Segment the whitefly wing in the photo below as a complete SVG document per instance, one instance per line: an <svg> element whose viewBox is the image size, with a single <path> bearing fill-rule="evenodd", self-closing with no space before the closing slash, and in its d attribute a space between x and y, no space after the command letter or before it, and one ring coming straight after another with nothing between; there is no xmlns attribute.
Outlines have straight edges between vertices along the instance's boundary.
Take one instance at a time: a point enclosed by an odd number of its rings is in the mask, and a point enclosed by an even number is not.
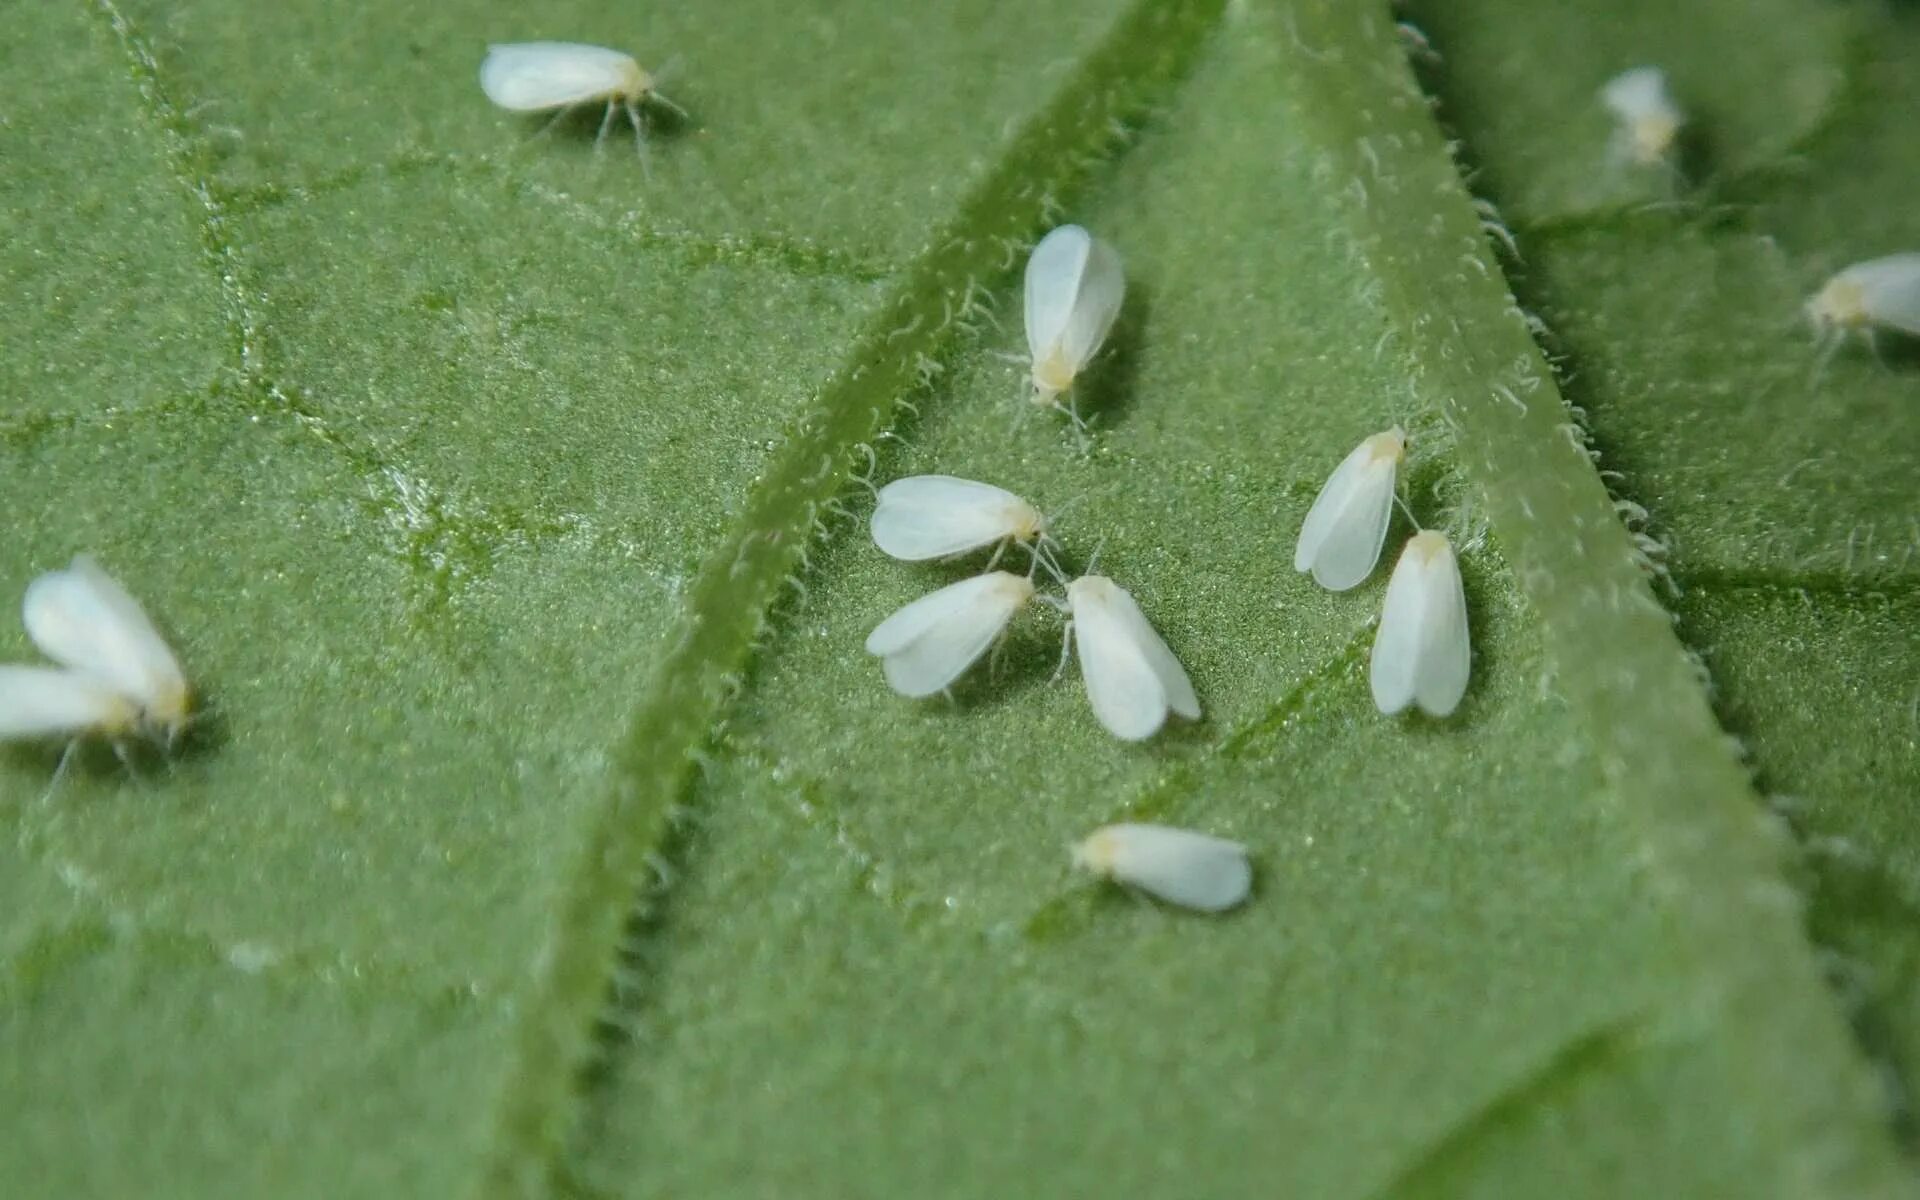
<svg viewBox="0 0 1920 1200"><path fill-rule="evenodd" d="M88 675L149 706L172 703L186 687L176 658L137 601L89 557L81 554L65 569L45 573L29 585L22 609L28 635L44 653L66 666Z"/></svg>
<svg viewBox="0 0 1920 1200"><path fill-rule="evenodd" d="M1109 243L1091 238L1077 293L1061 336L1062 355L1076 373L1101 349L1124 302L1125 286L1124 268L1118 253Z"/></svg>
<svg viewBox="0 0 1920 1200"><path fill-rule="evenodd" d="M1075 580L1069 589L1075 644L1089 701L1098 719L1113 735L1128 740L1142 740L1155 734L1164 723L1169 709L1194 719L1200 715L1198 702L1186 673L1127 592L1103 577L1091 576Z"/></svg>
<svg viewBox="0 0 1920 1200"><path fill-rule="evenodd" d="M893 690L911 697L931 696L945 689L989 649L1016 612L1033 596L1033 586L1027 579L1005 572L991 572L952 584L904 606L874 629L866 641L867 651L883 658L883 670Z"/></svg>
<svg viewBox="0 0 1920 1200"><path fill-rule="evenodd" d="M1664 71L1655 66L1643 66L1624 71L1607 82L1600 91L1603 103L1620 119L1630 122L1650 116L1670 116L1675 112Z"/></svg>
<svg viewBox="0 0 1920 1200"><path fill-rule="evenodd" d="M1098 720L1114 735L1126 740L1143 740L1161 729L1169 707L1164 685L1135 640L1130 637L1103 597L1091 595L1081 585L1086 581L1077 579L1071 594L1074 638L1088 699Z"/></svg>
<svg viewBox="0 0 1920 1200"><path fill-rule="evenodd" d="M932 628L968 604L985 585L986 576L978 576L940 589L911 601L891 614L870 632L864 644L869 655L884 656L900 652Z"/></svg>
<svg viewBox="0 0 1920 1200"><path fill-rule="evenodd" d="M1370 683L1377 706L1384 713L1397 713L1414 703L1433 716L1451 714L1464 694L1471 664L1463 589L1452 549L1442 534L1427 530L1408 542L1390 580L1370 662Z"/></svg>
<svg viewBox="0 0 1920 1200"><path fill-rule="evenodd" d="M1471 648L1463 585L1454 551L1441 535L1431 534L1440 541L1425 566L1427 606L1424 616L1427 626L1415 680L1415 700L1426 713L1440 718L1451 714L1465 694L1470 674Z"/></svg>
<svg viewBox="0 0 1920 1200"><path fill-rule="evenodd" d="M502 108L518 111L539 111L603 98L624 88L633 80L638 68L630 55L603 47L569 42L533 42L492 45L480 68L480 83L487 97Z"/></svg>
<svg viewBox="0 0 1920 1200"><path fill-rule="evenodd" d="M1012 537L1029 537L1039 524L1040 514L1021 498L997 486L943 475L926 475L899 479L881 488L870 525L873 540L882 551L899 560L920 561L962 553Z"/></svg>
<svg viewBox="0 0 1920 1200"><path fill-rule="evenodd" d="M1296 571L1311 571L1316 581L1330 590L1345 591L1364 581L1377 564L1390 521L1397 470L1397 455L1384 454L1370 437L1340 463L1315 499L1302 525L1294 563Z"/></svg>
<svg viewBox="0 0 1920 1200"><path fill-rule="evenodd" d="M1198 719L1201 714L1200 706L1188 675L1162 637L1147 619L1130 592L1112 584L1109 599L1112 613L1125 635L1141 649L1142 655L1162 686L1167 705L1173 712L1189 719Z"/></svg>
<svg viewBox="0 0 1920 1200"><path fill-rule="evenodd" d="M1370 685L1378 710L1386 714L1400 713L1414 701L1429 601L1428 587L1422 560L1410 541L1396 564L1387 586L1381 617L1370 658Z"/></svg>
<svg viewBox="0 0 1920 1200"><path fill-rule="evenodd" d="M1911 334L1920 335L1920 253L1900 253L1855 264L1841 273L1841 278L1861 287L1863 305L1870 320Z"/></svg>
<svg viewBox="0 0 1920 1200"><path fill-rule="evenodd" d="M1243 902L1251 888L1251 866L1244 847L1238 843L1189 830L1154 824L1122 824L1108 827L1110 868L1114 877L1173 904L1202 911L1221 911Z"/></svg>
<svg viewBox="0 0 1920 1200"><path fill-rule="evenodd" d="M1025 327L1030 354L1036 361L1044 358L1063 337L1068 326L1094 241L1086 230L1076 224L1055 228L1044 237L1031 254L1025 272Z"/></svg>
<svg viewBox="0 0 1920 1200"><path fill-rule="evenodd" d="M131 702L101 682L68 670L27 666L0 666L0 739L23 739L54 736L73 736L92 731L116 732L131 724L134 714Z"/></svg>

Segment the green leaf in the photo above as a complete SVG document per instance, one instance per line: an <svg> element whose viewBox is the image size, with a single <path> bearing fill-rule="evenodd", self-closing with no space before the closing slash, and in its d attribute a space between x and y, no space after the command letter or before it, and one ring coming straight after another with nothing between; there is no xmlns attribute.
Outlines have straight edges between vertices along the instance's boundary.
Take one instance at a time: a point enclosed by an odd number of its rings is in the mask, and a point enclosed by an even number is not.
<svg viewBox="0 0 1920 1200"><path fill-rule="evenodd" d="M658 7L642 20L581 0L517 21L466 0L422 10L103 1L15 13L0 206L9 214L0 485L17 520L0 571L15 587L80 550L99 554L172 633L210 714L172 762L93 749L48 793L58 746L13 747L1 761L0 1172L37 1195L730 1195L1899 1196L1912 1187L1887 1094L1916 1064L1913 787L1912 370L1848 352L1815 387L1796 306L1827 270L1914 239L1901 115L1920 50L1912 20L1801 0L1565 9L1484 0L1414 17L1441 58L1421 95L1384 6L1185 0ZM929 704L890 695L860 643L882 616L978 565L893 563L863 536L871 481L927 470L994 480L1055 513L1068 560L1128 586L1194 676L1207 717L1127 747L1094 723L1049 610L1023 614L998 662ZM1383 578L1335 596L1288 568L1294 532L1325 472L1363 436L1399 421L1413 433L1408 504L1460 545L1474 624L1476 681L1453 719L1380 718L1364 674ZM624 137L593 153L594 113L543 137L483 104L472 76L486 41L579 36L682 62L668 92L694 116L655 135L644 171ZM1127 258L1129 307L1080 395L1091 439L1022 400L1017 264L1033 236L1063 218L1088 223ZM1134 814L1246 840L1259 872L1252 904L1210 921L1071 877L1064 847L1099 823ZM1666 63L1712 151L1710 188L1650 212L1620 210L1648 181L1607 174L1597 81L1672 44ZM1520 224L1506 274L1446 137ZM1645 505L1680 591L1649 578L1624 502ZM1550 330L1551 370L1510 287Z"/></svg>
<svg viewBox="0 0 1920 1200"><path fill-rule="evenodd" d="M1699 211L1655 211L1612 222L1569 221L1522 237L1521 295L1545 314L1575 376L1568 393L1586 409L1603 465L1615 469L1619 495L1649 510L1648 529L1666 544L1683 636L1705 656L1725 726L1742 740L1759 786L1801 836L1806 920L1862 1046L1875 1058L1901 1140L1913 1150L1912 1096L1920 1071L1920 1024L1914 1018L1920 943L1913 918L1920 880L1911 798L1920 767L1916 720L1915 559L1920 542L1912 486L1920 459L1911 344L1882 337L1877 354L1856 343L1821 368L1797 308L1833 272L1851 262L1920 245L1920 218L1900 198L1918 165L1905 115L1919 98L1920 24L1910 12L1851 11L1864 47L1833 114L1796 156L1725 184L1730 203Z"/></svg>

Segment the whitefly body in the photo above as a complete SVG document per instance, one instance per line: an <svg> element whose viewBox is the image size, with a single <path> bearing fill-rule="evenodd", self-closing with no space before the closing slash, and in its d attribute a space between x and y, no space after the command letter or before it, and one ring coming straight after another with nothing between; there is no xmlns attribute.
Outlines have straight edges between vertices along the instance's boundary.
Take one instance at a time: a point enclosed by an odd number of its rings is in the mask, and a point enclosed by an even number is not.
<svg viewBox="0 0 1920 1200"><path fill-rule="evenodd" d="M1034 547L1048 538L1046 517L1019 496L993 485L942 475L923 475L899 479L880 489L870 526L874 543L889 556L906 561L922 561L959 555L991 545L1002 549L1010 541Z"/></svg>
<svg viewBox="0 0 1920 1200"><path fill-rule="evenodd" d="M632 56L604 47L572 42L529 42L491 45L480 69L480 84L490 100L501 108L523 113L564 112L584 104L605 103L606 111L596 143L604 139L616 112L624 110L635 133L637 148L643 149L645 127L638 106L651 100L679 112L679 108L657 92L655 79Z"/></svg>
<svg viewBox="0 0 1920 1200"><path fill-rule="evenodd" d="M1890 329L1920 337L1920 253L1907 252L1854 263L1836 274L1805 304L1806 313L1818 336L1832 348L1852 332L1870 338L1876 329Z"/></svg>
<svg viewBox="0 0 1920 1200"><path fill-rule="evenodd" d="M1028 261L1025 274L1025 328L1031 362L1032 401L1042 405L1058 405L1060 396L1069 393L1084 367L1102 347L1120 310L1125 294L1124 270L1117 251L1076 224L1055 228L1039 242Z"/></svg>
<svg viewBox="0 0 1920 1200"><path fill-rule="evenodd" d="M1672 96L1665 72L1656 66L1641 66L1624 71L1607 82L1601 89L1600 97L1617 120L1616 153L1639 166L1670 165L1678 137L1684 122L1684 115Z"/></svg>
<svg viewBox="0 0 1920 1200"><path fill-rule="evenodd" d="M874 629L865 642L867 652L881 658L885 677L896 692L911 697L926 697L945 690L994 645L1015 615L1033 598L1035 589L1030 579L1002 571L992 571L939 589L902 607Z"/></svg>
<svg viewBox="0 0 1920 1200"><path fill-rule="evenodd" d="M1405 433L1397 427L1368 437L1338 465L1316 497L1302 525L1293 562L1297 571L1310 572L1318 583L1333 591L1347 590L1363 582L1376 566L1390 524L1398 470L1405 457Z"/></svg>
<svg viewBox="0 0 1920 1200"><path fill-rule="evenodd" d="M1370 685L1380 712L1393 715L1415 704L1428 715L1443 717L1452 713L1464 695L1470 675L1471 649L1464 591L1454 551L1444 534L1431 530L1421 532L1407 542L1390 578L1370 663Z"/></svg>
<svg viewBox="0 0 1920 1200"><path fill-rule="evenodd" d="M77 556L67 568L46 573L29 585L22 610L28 634L42 652L76 674L120 695L137 707L142 725L170 741L177 738L189 720L190 690L173 652L138 602L89 556Z"/></svg>
<svg viewBox="0 0 1920 1200"><path fill-rule="evenodd" d="M1085 575L1067 585L1070 632L1080 664L1087 695L1097 718L1113 735L1126 740L1144 740L1159 731L1171 711L1192 720L1201 717L1200 705L1186 672L1127 591L1105 576Z"/></svg>
<svg viewBox="0 0 1920 1200"><path fill-rule="evenodd" d="M1244 845L1232 841L1174 827L1141 823L1120 823L1098 829L1073 848L1074 864L1102 877L1137 888L1167 902L1199 911L1218 912L1243 903L1250 891L1252 872Z"/></svg>

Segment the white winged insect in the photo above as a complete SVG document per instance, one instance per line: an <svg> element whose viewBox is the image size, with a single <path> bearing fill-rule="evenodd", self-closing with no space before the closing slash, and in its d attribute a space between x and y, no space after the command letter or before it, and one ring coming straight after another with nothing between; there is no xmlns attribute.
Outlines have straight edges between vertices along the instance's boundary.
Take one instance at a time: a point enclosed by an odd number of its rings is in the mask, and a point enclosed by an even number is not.
<svg viewBox="0 0 1920 1200"><path fill-rule="evenodd" d="M933 695L946 689L996 643L1010 621L1033 597L1036 589L1030 579L1002 571L991 571L944 587L901 607L872 631L864 644L867 652L881 658L886 679L897 693L915 698Z"/></svg>
<svg viewBox="0 0 1920 1200"><path fill-rule="evenodd" d="M684 118L685 111L657 91L657 77L642 69L631 55L603 47L580 43L544 41L490 45L480 68L480 83L487 97L498 106L516 112L556 112L552 124L580 105L604 102L606 109L595 143L597 148L603 143L617 112L623 109L635 134L636 148L644 160L646 128L639 106L656 102Z"/></svg>
<svg viewBox="0 0 1920 1200"><path fill-rule="evenodd" d="M75 739L92 734L119 740L137 731L142 717L139 705L110 686L74 671L51 667L8 665L0 667L0 740L23 740L57 736Z"/></svg>
<svg viewBox="0 0 1920 1200"><path fill-rule="evenodd" d="M1037 244L1026 265L1024 284L1025 329L1029 348L1033 404L1061 408L1059 396L1069 394L1068 412L1077 426L1084 427L1070 393L1080 372L1103 345L1120 310L1125 294L1124 270L1118 252L1076 224L1054 228Z"/></svg>
<svg viewBox="0 0 1920 1200"><path fill-rule="evenodd" d="M1235 842L1179 828L1155 824L1123 823L1099 828L1072 849L1074 864L1095 874L1137 888L1177 906L1208 912L1222 911L1242 903L1250 893L1252 871L1244 845Z"/></svg>
<svg viewBox="0 0 1920 1200"><path fill-rule="evenodd" d="M1641 66L1624 71L1607 82L1600 91L1601 100L1619 122L1614 144L1617 157L1639 166L1672 166L1675 147L1685 118L1671 95L1664 71L1654 66Z"/></svg>
<svg viewBox="0 0 1920 1200"><path fill-rule="evenodd" d="M1920 336L1920 253L1904 252L1851 264L1832 277L1805 305L1805 311L1819 339L1823 364L1850 333L1859 332L1873 349L1875 328L1890 328L1906 334Z"/></svg>
<svg viewBox="0 0 1920 1200"><path fill-rule="evenodd" d="M879 490L870 525L873 541L887 555L905 561L922 561L962 554L991 544L997 547L987 568L991 570L1010 541L1024 544L1038 561L1052 543L1045 516L1022 498L997 486L944 475L919 475L895 480Z"/></svg>
<svg viewBox="0 0 1920 1200"><path fill-rule="evenodd" d="M45 573L30 584L22 607L28 635L44 653L74 673L119 695L137 707L140 726L173 744L190 718L190 690L175 656L138 602L88 555L78 555L66 569Z"/></svg>
<svg viewBox="0 0 1920 1200"><path fill-rule="evenodd" d="M1145 740L1160 730L1171 711L1189 719L1199 719L1202 710L1186 672L1127 591L1105 576L1082 575L1067 586L1068 635L1079 658L1087 695L1097 718L1114 736L1131 741Z"/></svg>
<svg viewBox="0 0 1920 1200"><path fill-rule="evenodd" d="M1471 650L1464 592L1455 554L1445 535L1428 529L1417 534L1405 546L1390 578L1370 663L1371 691L1380 712L1393 715L1414 704L1433 717L1451 715L1465 693L1470 673Z"/></svg>
<svg viewBox="0 0 1920 1200"><path fill-rule="evenodd" d="M1337 466L1316 497L1302 525L1293 562L1297 571L1312 573L1316 581L1330 590L1345 591L1364 581L1377 564L1390 522L1398 470L1405 457L1406 437L1399 426L1368 437Z"/></svg>

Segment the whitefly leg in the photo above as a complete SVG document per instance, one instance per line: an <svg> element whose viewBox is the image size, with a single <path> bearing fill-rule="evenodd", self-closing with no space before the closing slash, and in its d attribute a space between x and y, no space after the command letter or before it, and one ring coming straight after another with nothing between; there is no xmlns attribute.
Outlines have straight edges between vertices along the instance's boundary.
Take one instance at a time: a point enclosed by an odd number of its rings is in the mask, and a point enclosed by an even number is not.
<svg viewBox="0 0 1920 1200"><path fill-rule="evenodd" d="M1810 382L1811 386L1817 388L1823 381L1829 365L1845 340L1846 335L1844 330L1836 325L1828 328L1822 334Z"/></svg>
<svg viewBox="0 0 1920 1200"><path fill-rule="evenodd" d="M1068 416L1077 435L1083 453L1091 450L1091 436L1088 424L1077 411L1077 394L1069 391L1067 407L1063 410Z"/></svg>
<svg viewBox="0 0 1920 1200"><path fill-rule="evenodd" d="M635 101L630 98L624 101L624 106L635 140L636 153L641 163L644 172L650 179L650 158L646 142L646 126Z"/></svg>
<svg viewBox="0 0 1920 1200"><path fill-rule="evenodd" d="M64 777L81 744L81 738L75 737L68 741L49 783L41 798L42 804L50 799Z"/></svg>
<svg viewBox="0 0 1920 1200"><path fill-rule="evenodd" d="M1893 369L1891 364L1883 353L1883 348L1874 328L1869 324L1862 331L1865 342L1881 368L1888 373L1892 373Z"/></svg>
<svg viewBox="0 0 1920 1200"><path fill-rule="evenodd" d="M1032 543L1027 545L1028 552L1038 565L1046 570L1051 577L1064 588L1069 582L1059 562L1058 553L1061 549L1060 543L1049 534L1041 533Z"/></svg>
<svg viewBox="0 0 1920 1200"><path fill-rule="evenodd" d="M600 151L618 111L619 105L617 101L609 100L594 142L596 152Z"/></svg>
<svg viewBox="0 0 1920 1200"><path fill-rule="evenodd" d="M1014 416L1010 433L1017 437L1023 429L1031 404L1025 403L1017 403L1014 407ZM1022 400L1030 398L1023 393Z"/></svg>
<svg viewBox="0 0 1920 1200"><path fill-rule="evenodd" d="M575 111L575 105L564 105L531 136L530 141L542 138L550 134L558 125Z"/></svg>
<svg viewBox="0 0 1920 1200"><path fill-rule="evenodd" d="M117 738L112 741L112 747L117 758L123 767L136 783L143 785L145 781L132 757L131 753L126 742Z"/></svg>
<svg viewBox="0 0 1920 1200"><path fill-rule="evenodd" d="M1071 653L1074 624L1073 620L1070 616L1064 623L1062 639L1062 647L1056 669L1050 679L1049 683L1056 683L1065 674L1069 661Z"/></svg>

